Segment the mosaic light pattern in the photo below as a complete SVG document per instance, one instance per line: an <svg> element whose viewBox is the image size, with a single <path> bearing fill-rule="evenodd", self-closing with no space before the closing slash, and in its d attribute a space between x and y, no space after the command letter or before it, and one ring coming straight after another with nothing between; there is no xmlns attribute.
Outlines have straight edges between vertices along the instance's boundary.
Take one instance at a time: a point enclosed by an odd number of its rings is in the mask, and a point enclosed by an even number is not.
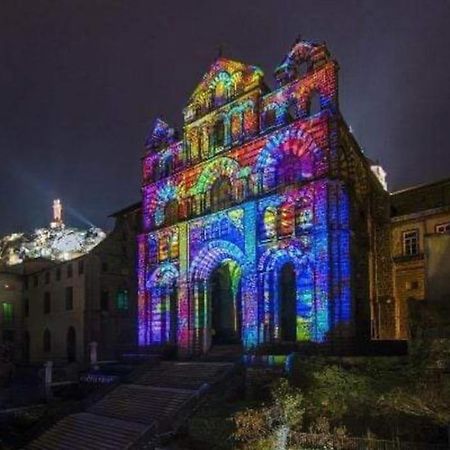
<svg viewBox="0 0 450 450"><path fill-rule="evenodd" d="M216 269L225 264L229 267L233 300L239 308L240 339L246 348L282 340L285 335L283 310L285 299L280 288L282 269L289 263L295 272L295 340L322 342L350 332L352 321L349 194L344 183L330 176L332 162L336 156L336 144L331 131L337 119L337 65L330 59L324 46L301 41L296 43L275 73L280 88L267 94L260 69L218 57L195 91L184 111L185 123L183 141L175 142L173 129L159 120L146 141L147 153L143 162L143 234L139 236L139 344L143 346L175 343L182 352L189 354L207 352L213 340L212 297L211 278ZM312 95L319 95L320 110L313 114L310 110ZM300 64L307 64L306 74L300 71ZM170 221L174 210L178 220Z"/></svg>

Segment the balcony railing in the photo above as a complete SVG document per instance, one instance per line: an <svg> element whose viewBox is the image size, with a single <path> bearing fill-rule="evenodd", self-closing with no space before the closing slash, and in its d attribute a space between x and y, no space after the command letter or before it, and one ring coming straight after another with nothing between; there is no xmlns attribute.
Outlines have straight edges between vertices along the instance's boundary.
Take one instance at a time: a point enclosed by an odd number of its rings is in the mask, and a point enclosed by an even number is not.
<svg viewBox="0 0 450 450"><path fill-rule="evenodd" d="M424 259L424 253L417 253L419 254L411 255L403 255L395 256L393 257L393 261L396 263L401 263L408 262L419 261Z"/></svg>

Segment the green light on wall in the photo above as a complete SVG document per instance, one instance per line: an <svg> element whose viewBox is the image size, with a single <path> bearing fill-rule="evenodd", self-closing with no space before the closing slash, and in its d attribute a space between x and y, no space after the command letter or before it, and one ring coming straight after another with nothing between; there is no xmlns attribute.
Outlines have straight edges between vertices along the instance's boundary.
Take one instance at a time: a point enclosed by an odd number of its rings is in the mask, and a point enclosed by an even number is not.
<svg viewBox="0 0 450 450"><path fill-rule="evenodd" d="M11 323L13 320L13 307L12 303L4 302L2 304L2 315L4 323Z"/></svg>
<svg viewBox="0 0 450 450"><path fill-rule="evenodd" d="M129 309L129 301L128 290L124 289L117 291L117 299L116 297L117 303L117 308L118 310L125 311Z"/></svg>

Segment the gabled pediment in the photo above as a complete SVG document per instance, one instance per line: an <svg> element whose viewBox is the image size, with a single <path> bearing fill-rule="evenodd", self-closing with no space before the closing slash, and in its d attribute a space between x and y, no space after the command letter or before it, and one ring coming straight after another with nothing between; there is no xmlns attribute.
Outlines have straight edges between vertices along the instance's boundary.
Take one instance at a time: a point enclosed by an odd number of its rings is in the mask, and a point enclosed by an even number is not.
<svg viewBox="0 0 450 450"><path fill-rule="evenodd" d="M209 109L231 100L252 89L261 83L263 76L262 70L256 66L249 65L222 57L218 57L205 74L191 96L188 104L185 110L185 117L188 121L190 115L195 113L195 109Z"/></svg>

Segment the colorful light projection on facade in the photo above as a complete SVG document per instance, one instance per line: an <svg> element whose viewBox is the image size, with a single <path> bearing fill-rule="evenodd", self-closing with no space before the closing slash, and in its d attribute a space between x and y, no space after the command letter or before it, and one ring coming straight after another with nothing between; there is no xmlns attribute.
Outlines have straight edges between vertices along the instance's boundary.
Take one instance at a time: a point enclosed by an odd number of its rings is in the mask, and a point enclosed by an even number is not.
<svg viewBox="0 0 450 450"><path fill-rule="evenodd" d="M281 284L281 273L289 266L293 275L295 340L323 342L337 333L351 333L352 314L350 284L349 194L344 183L329 175L337 148L332 130L337 119L336 66L321 46L302 41L296 44L276 73L280 86L276 91L267 93L260 69L220 58L213 65L196 90L184 112L185 124L183 142L175 142L173 130L160 120L146 142L148 151L143 163L143 189L144 233L139 236L139 345L173 343L186 353L206 353L216 337L217 313L212 306L218 294L211 282L217 269L228 265L237 334L246 348L286 339L286 301ZM320 110L312 115L309 110L311 98L316 92L320 97ZM300 76L296 66L305 62L308 66L306 73Z"/></svg>

